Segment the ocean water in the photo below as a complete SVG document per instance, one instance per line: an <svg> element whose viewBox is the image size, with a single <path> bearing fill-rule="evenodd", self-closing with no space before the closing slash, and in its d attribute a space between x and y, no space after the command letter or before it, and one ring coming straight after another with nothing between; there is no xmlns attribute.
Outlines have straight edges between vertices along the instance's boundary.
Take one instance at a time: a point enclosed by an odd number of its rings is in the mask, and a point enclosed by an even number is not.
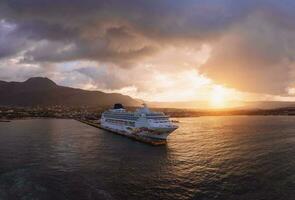
<svg viewBox="0 0 295 200"><path fill-rule="evenodd" d="M295 199L295 117L265 116L230 116L228 117L214 117L182 118L178 119L180 128L171 135L166 146L156 147L151 146L89 126L73 120L46 119L36 120L17 120L10 123L0 123L0 199L56 199L84 199L115 199L119 200L132 199L196 199L200 200L209 199L244 200L291 200Z"/></svg>

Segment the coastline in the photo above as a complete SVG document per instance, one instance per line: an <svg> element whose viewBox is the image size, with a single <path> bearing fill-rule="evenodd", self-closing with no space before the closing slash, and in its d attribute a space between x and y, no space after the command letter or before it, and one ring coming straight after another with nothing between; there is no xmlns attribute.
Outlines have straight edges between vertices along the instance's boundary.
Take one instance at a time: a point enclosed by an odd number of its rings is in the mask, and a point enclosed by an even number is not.
<svg viewBox="0 0 295 200"><path fill-rule="evenodd" d="M196 115L191 115L179 116L169 115L170 117L176 119L187 118L191 118L210 117L217 117L234 116L238 116L236 117L243 116L249 116L247 117L256 116L266 116L264 117L270 116L287 117L285 116L291 117L295 117L295 115L279 114L214 114L210 114L206 115L200 115L194 116ZM0 121L1 122L10 122L16 120L23 120L40 119L69 119L76 120L81 122L81 120L80 118L62 117L63 118L59 117L18 117L16 118L8 118L4 120ZM86 121L90 121L92 120L88 120Z"/></svg>

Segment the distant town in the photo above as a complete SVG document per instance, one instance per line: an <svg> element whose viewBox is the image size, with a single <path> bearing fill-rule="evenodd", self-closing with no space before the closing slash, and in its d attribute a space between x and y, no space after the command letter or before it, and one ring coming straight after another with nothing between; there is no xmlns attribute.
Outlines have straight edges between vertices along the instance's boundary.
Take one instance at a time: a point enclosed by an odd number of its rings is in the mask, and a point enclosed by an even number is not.
<svg viewBox="0 0 295 200"><path fill-rule="evenodd" d="M88 119L92 120L99 119L102 112L109 108L107 107L74 107L55 105L57 106L52 106L18 107L9 107L11 106L0 107L0 120L4 120L32 118L53 118L76 119ZM153 110L163 112L167 114L172 117L189 117L212 116L216 116L239 115L295 115L295 110L294 106L289 108L267 109L238 110L240 109L218 109L212 110L188 109L166 108L153 108ZM137 107L129 107L128 110L135 110Z"/></svg>
<svg viewBox="0 0 295 200"><path fill-rule="evenodd" d="M0 121L15 119L36 118L54 118L77 119L88 119L92 120L99 119L102 112L108 109L114 104L119 102L126 106L128 110L134 111L137 107L141 105L143 101L141 100L117 93L106 93L99 91L90 91L68 87L58 85L51 80L45 77L33 77L23 82L12 82L0 81ZM149 107L156 111L160 111L172 117L191 117L233 115L295 115L295 106L294 102L267 101L245 102L243 100L244 107L221 109L208 109L208 102L196 101L190 102L153 102L147 103ZM199 108L193 108L196 104ZM235 105L233 101L231 105Z"/></svg>

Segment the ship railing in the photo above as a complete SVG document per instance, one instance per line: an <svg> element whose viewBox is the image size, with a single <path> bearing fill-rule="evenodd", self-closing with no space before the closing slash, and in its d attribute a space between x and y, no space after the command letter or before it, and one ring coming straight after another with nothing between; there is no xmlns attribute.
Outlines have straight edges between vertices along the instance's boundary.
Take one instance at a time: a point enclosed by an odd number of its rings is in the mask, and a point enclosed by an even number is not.
<svg viewBox="0 0 295 200"><path fill-rule="evenodd" d="M127 121L132 122L137 121L135 120L128 119L116 118L108 117L105 119L110 119L119 121L119 120L123 121Z"/></svg>

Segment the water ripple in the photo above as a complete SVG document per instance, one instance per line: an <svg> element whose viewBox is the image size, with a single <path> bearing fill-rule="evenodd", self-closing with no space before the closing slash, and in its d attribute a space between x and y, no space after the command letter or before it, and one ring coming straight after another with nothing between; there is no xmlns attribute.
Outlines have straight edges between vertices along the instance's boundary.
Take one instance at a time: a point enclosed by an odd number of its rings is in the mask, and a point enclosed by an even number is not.
<svg viewBox="0 0 295 200"><path fill-rule="evenodd" d="M73 120L20 120L0 124L0 199L170 199L224 199L228 200L243 199L291 200L295 199L295 126L293 117L262 116L214 117L184 118L180 119L180 128L171 135L166 146L153 147L91 127Z"/></svg>

